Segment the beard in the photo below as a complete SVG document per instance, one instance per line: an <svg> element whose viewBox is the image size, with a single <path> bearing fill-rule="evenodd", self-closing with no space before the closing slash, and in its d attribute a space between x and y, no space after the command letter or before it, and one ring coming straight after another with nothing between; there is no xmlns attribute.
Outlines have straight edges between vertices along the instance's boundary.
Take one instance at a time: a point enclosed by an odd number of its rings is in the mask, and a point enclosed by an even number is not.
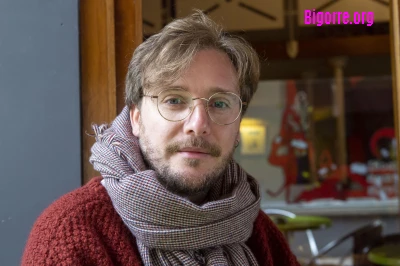
<svg viewBox="0 0 400 266"><path fill-rule="evenodd" d="M154 145L147 137L143 123L140 126L140 136L139 141L144 160L148 167L156 172L158 181L170 192L183 196L190 196L202 194L206 194L215 183L222 178L227 167L233 156L234 150L234 144L230 151L227 155L222 157L221 152L221 148L217 145L212 144L201 137L192 137L184 141L178 141L171 143L166 146L164 151L157 150ZM213 168L209 168L207 172L196 178L193 177L183 171L178 171L172 168L166 159L177 153L181 149L185 147L194 147L201 148L207 151L214 159L219 161ZM184 164L189 167L194 168L199 168L201 163L201 159L184 158Z"/></svg>

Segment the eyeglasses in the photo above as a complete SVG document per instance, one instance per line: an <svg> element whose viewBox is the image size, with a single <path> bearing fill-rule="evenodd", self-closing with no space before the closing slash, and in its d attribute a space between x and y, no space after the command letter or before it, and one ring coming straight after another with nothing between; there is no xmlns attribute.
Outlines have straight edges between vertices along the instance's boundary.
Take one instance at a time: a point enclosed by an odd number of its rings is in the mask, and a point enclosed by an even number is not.
<svg viewBox="0 0 400 266"><path fill-rule="evenodd" d="M163 118L169 121L174 122L182 121L183 120L190 116L194 109L194 100L207 100L206 111L212 121L220 125L228 125L233 123L237 120L241 113L243 105L247 105L247 103L242 101L240 97L234 93L230 92L218 92L210 96L208 99L199 97L195 98L187 91L180 88L170 88L172 89L167 89L160 92L156 96L148 95L143 95L143 96L157 99L157 107L160 114Z"/></svg>

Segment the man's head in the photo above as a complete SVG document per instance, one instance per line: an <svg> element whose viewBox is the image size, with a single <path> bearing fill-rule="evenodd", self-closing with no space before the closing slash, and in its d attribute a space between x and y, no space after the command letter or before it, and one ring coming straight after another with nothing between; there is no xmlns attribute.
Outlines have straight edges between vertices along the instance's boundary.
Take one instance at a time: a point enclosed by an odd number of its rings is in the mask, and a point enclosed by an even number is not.
<svg viewBox="0 0 400 266"><path fill-rule="evenodd" d="M259 76L259 62L256 53L244 40L230 36L201 12L196 12L192 16L174 21L165 27L161 32L150 37L136 49L130 64L126 81L126 103L129 107L133 134L139 138L141 149L146 161L158 174L160 180L170 191L184 195L188 195L206 193L215 181L221 176L232 157L235 144L239 139L239 127L241 118L247 107L241 103L249 103L257 87Z"/></svg>

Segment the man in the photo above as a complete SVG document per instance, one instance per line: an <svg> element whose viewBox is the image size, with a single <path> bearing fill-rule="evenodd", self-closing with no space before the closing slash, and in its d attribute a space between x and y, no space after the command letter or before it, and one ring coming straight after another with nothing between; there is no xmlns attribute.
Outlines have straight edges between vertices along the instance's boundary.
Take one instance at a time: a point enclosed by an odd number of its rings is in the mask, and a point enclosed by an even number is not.
<svg viewBox="0 0 400 266"><path fill-rule="evenodd" d="M233 152L239 141L239 127L241 118L257 87L259 75L259 64L257 55L245 41L229 36L201 12L196 12L192 16L172 22L159 33L149 38L136 49L129 67L126 83L126 107L111 125L94 126L96 139L90 160L103 178L95 178L86 185L66 195L54 203L43 213L35 224L28 241L23 258L22 265L299 265L289 249L283 236L270 220L260 209L260 198L257 182L240 168L232 159Z"/></svg>

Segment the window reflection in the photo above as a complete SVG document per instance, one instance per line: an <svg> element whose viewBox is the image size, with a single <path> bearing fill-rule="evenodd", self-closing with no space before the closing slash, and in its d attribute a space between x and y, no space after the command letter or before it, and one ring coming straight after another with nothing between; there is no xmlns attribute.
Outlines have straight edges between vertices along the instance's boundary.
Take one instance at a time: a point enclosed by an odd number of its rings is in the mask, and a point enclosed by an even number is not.
<svg viewBox="0 0 400 266"><path fill-rule="evenodd" d="M391 76L362 77L361 76L344 78L342 95L338 97L337 79L330 78L305 80L262 81L258 90L242 122L240 131L242 141L234 157L247 171L259 180L263 194L263 208L280 206L331 207L349 208L362 206L379 208L384 212L391 208L396 208L397 200L397 185L396 144L394 125ZM338 108L342 104L344 111L342 114ZM346 147L342 153L340 147ZM339 123L343 119L343 126Z"/></svg>

